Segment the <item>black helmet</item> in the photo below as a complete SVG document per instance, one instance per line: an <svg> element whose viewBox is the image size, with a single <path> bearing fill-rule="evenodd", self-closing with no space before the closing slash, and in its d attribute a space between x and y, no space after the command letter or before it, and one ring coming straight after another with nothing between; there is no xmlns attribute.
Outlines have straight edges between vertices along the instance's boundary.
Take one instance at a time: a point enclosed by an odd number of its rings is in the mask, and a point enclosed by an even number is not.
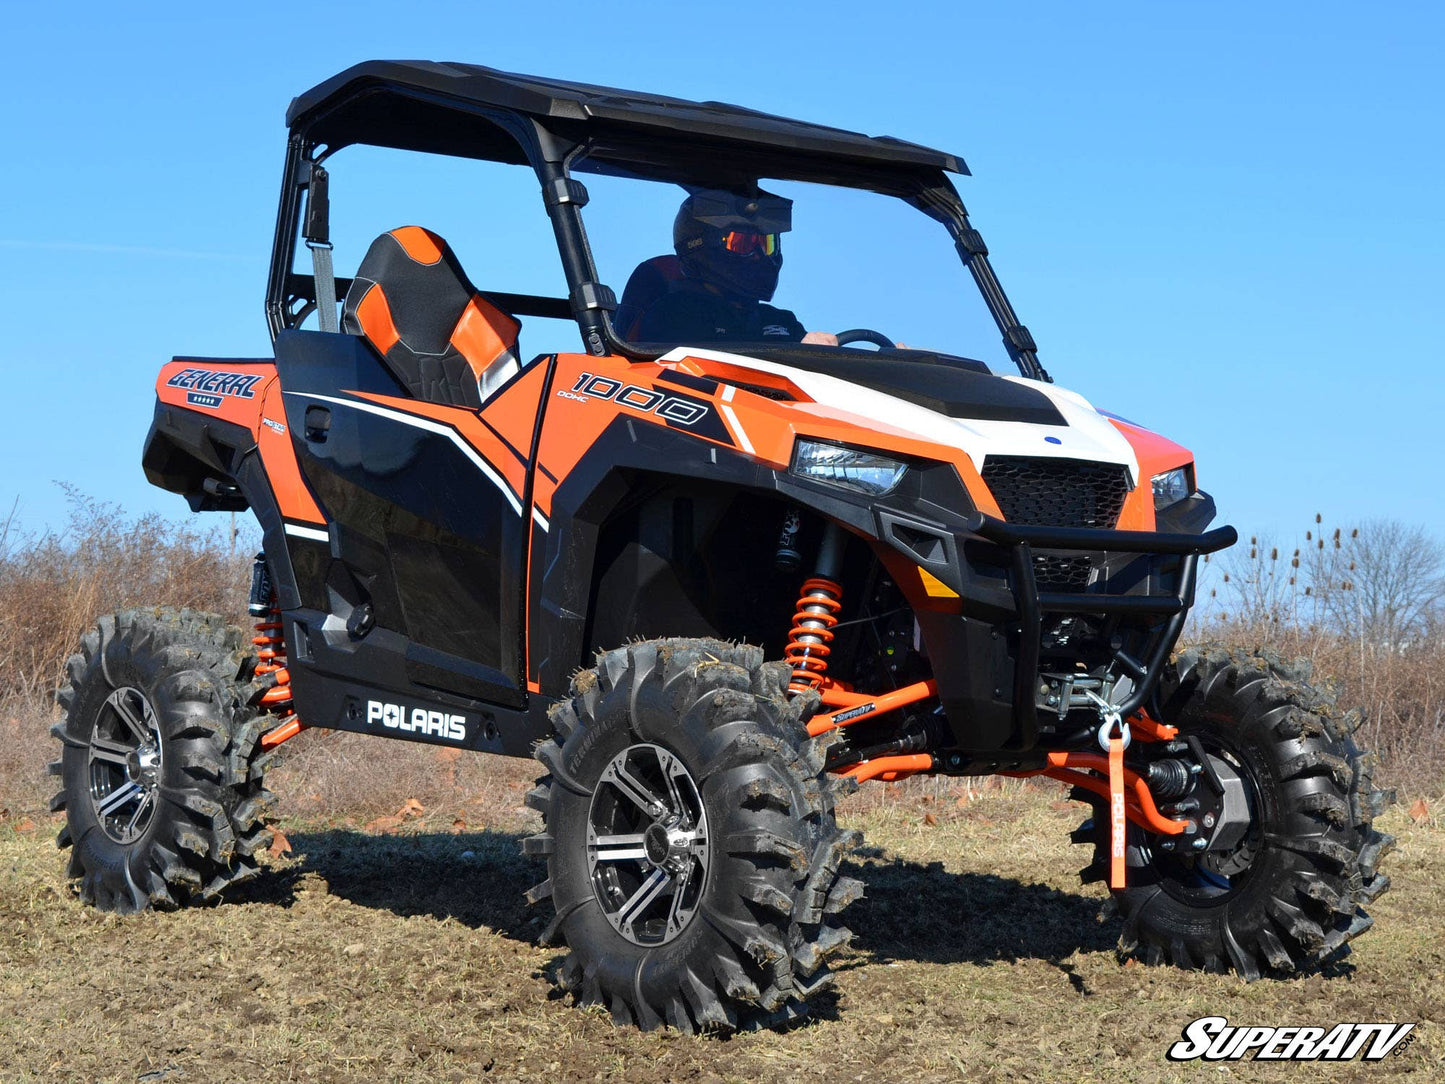
<svg viewBox="0 0 1445 1084"><path fill-rule="evenodd" d="M782 262L781 234L791 228L791 200L760 192L750 195L721 190L705 189L695 191L682 203L674 223L674 247L685 274L751 301L770 301L775 291Z"/></svg>

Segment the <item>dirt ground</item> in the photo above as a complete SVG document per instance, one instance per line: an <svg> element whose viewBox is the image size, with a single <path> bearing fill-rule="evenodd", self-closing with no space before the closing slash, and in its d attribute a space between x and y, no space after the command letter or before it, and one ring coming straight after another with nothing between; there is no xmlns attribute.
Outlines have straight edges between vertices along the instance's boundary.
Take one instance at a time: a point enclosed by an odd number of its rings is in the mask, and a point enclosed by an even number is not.
<svg viewBox="0 0 1445 1084"><path fill-rule="evenodd" d="M1082 851L1066 841L1082 812L1051 788L971 792L952 784L893 788L855 797L847 819L866 834L858 859L869 893L847 913L857 935L834 994L823 1000L811 1020L790 1029L702 1039L616 1028L603 1012L577 1010L549 981L563 951L535 944L544 917L521 901L541 868L517 849L535 816L492 795L366 825L294 816L281 825L292 849L222 906L120 919L83 908L63 881L63 858L52 843L59 819L11 814L0 821L0 1081L501 1081L981 1081L1445 1078L1445 823L1394 807L1381 824L1401 840L1386 866L1395 887L1372 908L1377 922L1346 961L1321 976L1254 982L1121 962L1114 951L1119 922L1097 920L1104 889L1077 885ZM1189 1020L1223 1014L1233 1023L1326 1025L1349 1021L1416 1021L1415 1041L1383 1062L1274 1066L1263 1063L1168 1063L1164 1054ZM495 760L496 788L520 799L531 765Z"/></svg>

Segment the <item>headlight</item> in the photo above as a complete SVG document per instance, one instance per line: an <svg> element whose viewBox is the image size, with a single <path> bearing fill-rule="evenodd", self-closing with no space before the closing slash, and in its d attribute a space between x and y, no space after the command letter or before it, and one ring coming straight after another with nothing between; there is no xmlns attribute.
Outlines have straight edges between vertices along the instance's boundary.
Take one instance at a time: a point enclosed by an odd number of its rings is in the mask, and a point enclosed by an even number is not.
<svg viewBox="0 0 1445 1084"><path fill-rule="evenodd" d="M872 496L881 496L895 488L906 470L905 464L873 452L807 440L799 440L795 447L791 471L795 475Z"/></svg>
<svg viewBox="0 0 1445 1084"><path fill-rule="evenodd" d="M1192 489L1188 467L1181 467L1153 476L1152 485L1156 511L1165 509L1183 500L1191 495Z"/></svg>

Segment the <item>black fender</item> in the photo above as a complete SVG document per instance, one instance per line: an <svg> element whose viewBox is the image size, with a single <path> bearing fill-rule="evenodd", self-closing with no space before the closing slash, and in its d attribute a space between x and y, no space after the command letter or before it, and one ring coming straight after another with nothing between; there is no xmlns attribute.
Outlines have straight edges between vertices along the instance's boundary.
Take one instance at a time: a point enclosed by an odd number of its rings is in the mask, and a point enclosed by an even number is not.
<svg viewBox="0 0 1445 1084"><path fill-rule="evenodd" d="M283 521L277 500L261 462L253 432L246 427L158 401L141 457L147 480L160 488L183 495L193 511L252 511L263 531L263 549L282 610L300 606L300 598L285 539Z"/></svg>
<svg viewBox="0 0 1445 1084"><path fill-rule="evenodd" d="M676 429L620 417L605 429L588 453L555 490L547 527L532 523L532 586L529 601L530 671L544 695L565 696L569 676L580 666L590 665L586 640L592 608L599 534L611 515L642 491L674 481L748 491L791 502L835 522L864 539L878 539L874 513L865 503L790 476L750 457Z"/></svg>

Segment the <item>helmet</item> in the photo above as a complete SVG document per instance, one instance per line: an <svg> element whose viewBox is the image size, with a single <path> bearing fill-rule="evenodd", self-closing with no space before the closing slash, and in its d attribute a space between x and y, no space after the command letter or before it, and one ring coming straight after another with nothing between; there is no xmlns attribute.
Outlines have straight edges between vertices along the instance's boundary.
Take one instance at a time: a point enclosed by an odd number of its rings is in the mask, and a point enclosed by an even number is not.
<svg viewBox="0 0 1445 1084"><path fill-rule="evenodd" d="M674 222L674 247L685 275L712 284L729 293L753 301L770 301L775 291L782 262L781 234L791 228L791 200L765 193L743 194L722 190L702 189L694 191L682 203Z"/></svg>

